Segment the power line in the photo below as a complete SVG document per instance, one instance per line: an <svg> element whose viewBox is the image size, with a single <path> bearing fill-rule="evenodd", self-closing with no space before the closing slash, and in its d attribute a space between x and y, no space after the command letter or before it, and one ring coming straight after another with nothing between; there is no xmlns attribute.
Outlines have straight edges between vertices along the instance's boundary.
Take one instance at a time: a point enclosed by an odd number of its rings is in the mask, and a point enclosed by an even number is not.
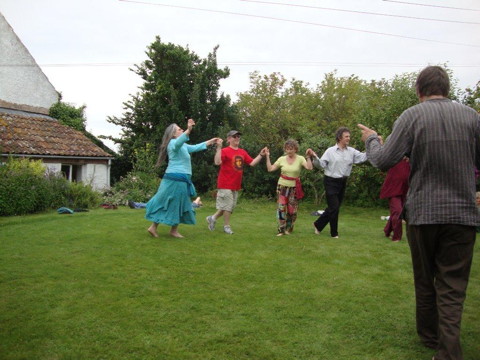
<svg viewBox="0 0 480 360"><path fill-rule="evenodd" d="M39 66L44 67L118 67L132 66L136 63L52 63L50 64L38 64ZM0 67L35 67L35 64L0 64Z"/></svg>
<svg viewBox="0 0 480 360"><path fill-rule="evenodd" d="M389 2L398 3L403 4L421 6L430 7L441 8L458 10L473 11L480 11L480 9L461 8L457 7L453 7L437 5L426 4L418 3L414 3L405 1L389 0L384 0L382 1Z"/></svg>
<svg viewBox="0 0 480 360"><path fill-rule="evenodd" d="M410 63L398 63L378 62L374 63L358 62L340 62L296 61L219 61L218 66L283 66L312 67L327 66L350 67L421 67L425 65L424 63L420 64ZM44 68L51 67L67 68L72 67L126 67L133 66L142 62L134 63L115 63L109 62L111 63L54 63L38 64L39 66ZM448 64L448 67L455 68L480 68L480 64ZM0 67L34 67L34 64L0 64Z"/></svg>
<svg viewBox="0 0 480 360"><path fill-rule="evenodd" d="M410 19L426 21L446 22L453 23L468 24L479 25L480 22L472 22L452 20L441 19L429 18L416 17L403 15L399 15L380 13L368 12L364 11L350 10L334 8L321 7L315 6L302 5L287 3L272 2L268 1L250 0L240 0L246 2L259 3L263 4L288 6L304 8L333 11L362 14L365 15L369 15L389 17L393 17Z"/></svg>
<svg viewBox="0 0 480 360"><path fill-rule="evenodd" d="M339 26L322 24L318 23L295 20L286 19L267 16L255 15L235 12L218 10L207 9L174 5L167 4L153 3L144 1L130 0L117 0L119 1L146 5L150 5L167 7L176 8L199 11L218 13L225 14L242 16L258 18L270 20L287 22L292 23L316 26L337 29L349 31L360 32L377 35L387 36L399 38L437 43L473 47L480 47L480 45L469 44L422 38L388 33L358 29Z"/></svg>

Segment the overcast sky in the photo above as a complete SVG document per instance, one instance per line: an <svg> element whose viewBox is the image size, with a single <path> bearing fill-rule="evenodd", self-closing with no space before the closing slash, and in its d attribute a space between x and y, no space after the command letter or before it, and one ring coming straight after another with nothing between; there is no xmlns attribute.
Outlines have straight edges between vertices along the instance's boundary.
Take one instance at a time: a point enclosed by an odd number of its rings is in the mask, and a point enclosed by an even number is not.
<svg viewBox="0 0 480 360"><path fill-rule="evenodd" d="M236 93L249 90L249 74L255 70L263 74L279 72L289 79L294 78L306 81L313 87L321 82L325 74L336 69L339 76L355 75L365 80L391 79L394 75L421 70L425 65L446 63L454 72L460 88L473 87L480 79L480 0L268 0L262 1L224 0L0 0L1 12L57 90L63 94L63 100L77 106L86 105L87 129L96 135L118 135L121 129L105 121L108 116L122 116L124 103L136 92L140 80L129 68L144 61L146 49L159 34L163 42L170 42L190 49L203 58L218 44L217 58L220 67L227 66L231 69L231 76L222 82L222 90L236 100Z"/></svg>

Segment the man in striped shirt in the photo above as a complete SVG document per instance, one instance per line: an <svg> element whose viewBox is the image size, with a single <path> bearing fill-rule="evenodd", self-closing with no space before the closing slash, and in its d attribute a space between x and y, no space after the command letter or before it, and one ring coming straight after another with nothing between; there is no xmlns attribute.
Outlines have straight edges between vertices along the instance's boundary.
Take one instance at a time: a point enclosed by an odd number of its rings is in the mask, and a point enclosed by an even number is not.
<svg viewBox="0 0 480 360"><path fill-rule="evenodd" d="M419 73L416 83L416 91L421 103L406 110L395 122L391 134L383 146L375 132L359 123L368 158L371 164L386 171L400 161L405 154L409 154L411 167L410 184L404 211L407 223L407 235L411 252L415 287L417 332L423 344L436 350L433 360L463 359L460 341L460 324L472 260L475 238L475 226L480 225L480 217L475 204L475 167L480 168L480 115L470 108L447 99L450 89L449 77L445 70L437 66L429 66Z"/></svg>

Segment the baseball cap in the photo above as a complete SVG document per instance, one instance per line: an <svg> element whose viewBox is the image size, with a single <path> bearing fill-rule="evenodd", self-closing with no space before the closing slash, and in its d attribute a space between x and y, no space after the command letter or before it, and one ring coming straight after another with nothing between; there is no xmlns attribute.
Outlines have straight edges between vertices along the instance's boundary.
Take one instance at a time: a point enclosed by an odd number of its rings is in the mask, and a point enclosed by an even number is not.
<svg viewBox="0 0 480 360"><path fill-rule="evenodd" d="M232 130L227 133L227 137L230 137L236 135L242 135L242 133L236 130Z"/></svg>

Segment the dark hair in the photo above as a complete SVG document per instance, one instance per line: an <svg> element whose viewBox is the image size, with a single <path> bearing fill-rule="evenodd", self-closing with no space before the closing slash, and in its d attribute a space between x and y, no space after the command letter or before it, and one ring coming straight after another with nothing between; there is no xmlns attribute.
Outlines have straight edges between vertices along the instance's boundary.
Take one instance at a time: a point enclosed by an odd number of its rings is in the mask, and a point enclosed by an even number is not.
<svg viewBox="0 0 480 360"><path fill-rule="evenodd" d="M337 129L336 134L336 142L338 143L341 139L344 133L346 133L346 132L351 134L350 130L346 127L341 127Z"/></svg>
<svg viewBox="0 0 480 360"><path fill-rule="evenodd" d="M296 150L294 151L298 151L299 147L299 145L297 141L293 139L289 139L285 141L284 145L284 149L286 149L288 147L292 147Z"/></svg>
<svg viewBox="0 0 480 360"><path fill-rule="evenodd" d="M419 96L425 96L440 95L444 97L448 96L450 89L450 83L448 73L442 68L438 66L428 66L420 72L417 78L416 83L416 91Z"/></svg>

